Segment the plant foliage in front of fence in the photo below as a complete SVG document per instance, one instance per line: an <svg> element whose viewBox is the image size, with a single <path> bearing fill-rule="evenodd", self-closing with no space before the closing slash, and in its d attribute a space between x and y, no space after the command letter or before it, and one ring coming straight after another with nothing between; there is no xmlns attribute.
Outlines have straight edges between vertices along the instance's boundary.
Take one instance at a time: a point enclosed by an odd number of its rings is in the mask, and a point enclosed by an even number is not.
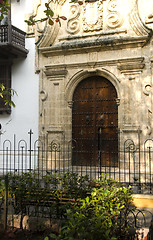
<svg viewBox="0 0 153 240"><path fill-rule="evenodd" d="M128 224L128 216L131 211L134 211L135 207L133 205L131 191L130 187L126 188L120 184L110 179L106 179L105 177L95 182L95 186L92 190L90 195L83 199L80 199L79 204L74 205L73 208L67 210L67 220L64 224L58 236L52 234L49 236L53 239L60 240L101 240L130 239L130 227Z"/></svg>
<svg viewBox="0 0 153 240"><path fill-rule="evenodd" d="M17 214L22 214L22 220L25 215L34 216L39 216L41 210L41 216L46 214L51 219L61 219L61 225L58 232L54 234L51 228L51 235L46 236L45 240L49 239L66 240L102 240L129 239L129 230L128 217L129 213L135 209L133 205L131 188L126 188L119 183L105 176L101 176L99 180L90 180L88 176L79 176L77 173L69 173L62 174L48 174L41 179L40 176L33 173L25 173L21 175L14 175L12 174L8 175L9 189L9 196L12 196L12 203Z"/></svg>
<svg viewBox="0 0 153 240"><path fill-rule="evenodd" d="M72 206L81 198L85 198L91 191L91 187L89 183L89 179L88 176L78 176L78 174L72 173L66 173L62 175L58 174L48 174L42 178L37 174L33 173L25 173L21 175L16 175L10 174L8 175L9 183L9 193L12 197L15 211L16 214L21 213L22 216L29 214L29 206L33 206L32 211L30 211L30 216L39 216L39 213L45 215L47 212L47 217L52 218L59 218L61 219L66 218L66 209Z"/></svg>

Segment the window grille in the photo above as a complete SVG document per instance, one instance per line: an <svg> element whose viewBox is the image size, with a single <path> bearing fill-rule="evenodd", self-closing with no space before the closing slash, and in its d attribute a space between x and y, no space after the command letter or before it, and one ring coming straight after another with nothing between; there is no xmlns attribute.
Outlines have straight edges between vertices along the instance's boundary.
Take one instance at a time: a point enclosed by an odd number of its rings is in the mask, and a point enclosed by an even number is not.
<svg viewBox="0 0 153 240"><path fill-rule="evenodd" d="M4 113L4 112L9 114L11 111L11 107L7 104L6 106L5 101L6 100L10 99L11 95L10 97L9 91L11 87L11 64L9 63L0 63L0 84L3 84L5 86L4 95L3 93L3 98L0 97L0 114Z"/></svg>

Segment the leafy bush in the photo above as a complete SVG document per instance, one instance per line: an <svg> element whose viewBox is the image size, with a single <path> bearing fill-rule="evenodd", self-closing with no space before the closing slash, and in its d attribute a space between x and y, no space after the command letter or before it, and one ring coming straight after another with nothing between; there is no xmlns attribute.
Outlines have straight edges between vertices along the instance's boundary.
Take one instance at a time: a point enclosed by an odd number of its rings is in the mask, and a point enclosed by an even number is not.
<svg viewBox="0 0 153 240"><path fill-rule="evenodd" d="M48 174L42 179L37 174L30 172L32 173L24 173L21 175L15 175L11 174L8 176L9 180L9 192L11 196L16 200L12 202L16 213L20 213L23 215L27 214L28 207L32 202L33 208L33 214L31 211L31 215L36 213L39 206L41 206L41 211L45 210L47 205L48 209L46 214L50 217L54 216L54 218L66 218L66 210L72 206L77 199L86 197L87 193L91 192L91 187L86 183L90 179L86 176L82 177L74 173L56 174Z"/></svg>
<svg viewBox="0 0 153 240"><path fill-rule="evenodd" d="M57 236L53 234L49 235L52 239L63 240L106 240L125 239L129 239L128 230L128 220L127 218L130 211L134 210L134 205L133 207L132 200L131 189L123 187L122 185L110 179L106 179L106 176L99 181L95 181L96 187L92 190L91 194L84 199L80 199L80 204L76 204L73 208L67 210L67 221L61 229L60 234Z"/></svg>
<svg viewBox="0 0 153 240"><path fill-rule="evenodd" d="M51 235L45 238L45 240L49 239L66 240L102 240L129 239L129 233L128 216L130 212L134 210L131 188L126 188L121 184L105 176L101 176L99 180L90 180L88 176L78 176L78 174L69 172L64 174L47 174L43 179L33 173L27 173L20 175L9 175L9 190L12 197L15 197L15 207L22 215L26 214L26 203L29 204L32 200L34 213L38 211L40 205L44 210L47 206L49 217L65 219L61 228L60 232L55 234L51 233Z"/></svg>
<svg viewBox="0 0 153 240"><path fill-rule="evenodd" d="M0 179L0 199L1 201L4 197L5 186L4 181L3 179Z"/></svg>

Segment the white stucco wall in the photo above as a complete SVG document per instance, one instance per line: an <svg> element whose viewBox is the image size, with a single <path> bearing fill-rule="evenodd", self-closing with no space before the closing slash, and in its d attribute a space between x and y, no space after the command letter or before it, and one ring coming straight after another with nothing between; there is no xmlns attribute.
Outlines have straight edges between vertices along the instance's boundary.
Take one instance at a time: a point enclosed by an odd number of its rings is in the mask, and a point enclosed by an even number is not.
<svg viewBox="0 0 153 240"><path fill-rule="evenodd" d="M29 51L27 58L15 59L12 68L12 88L17 91L18 96L13 96L13 100L17 106L14 109L12 106L12 110L11 114L4 114L0 115L0 122L2 126L1 134L0 138L1 142L5 139L13 139L13 135L16 134L16 140L23 139L28 140L29 138L28 133L29 129L33 129L33 139L37 140L38 136L38 89L39 83L38 76L35 72L35 45L34 38L26 38L26 47ZM18 2L14 0L12 2L12 24L17 27L25 31L25 24L24 20L27 9L30 10L30 4L31 0L26 0Z"/></svg>

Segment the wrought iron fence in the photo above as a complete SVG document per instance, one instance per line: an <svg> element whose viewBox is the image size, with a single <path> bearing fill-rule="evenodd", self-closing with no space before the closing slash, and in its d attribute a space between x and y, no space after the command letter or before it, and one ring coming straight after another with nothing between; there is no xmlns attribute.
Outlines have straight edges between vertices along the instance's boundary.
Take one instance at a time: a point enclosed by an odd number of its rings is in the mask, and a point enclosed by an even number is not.
<svg viewBox="0 0 153 240"><path fill-rule="evenodd" d="M49 144L45 145L43 141L37 140L32 145L32 131L29 132L29 142L24 141L26 140L21 140L17 143L14 136L14 143L9 140L5 140L2 144L2 149L0 149L0 172L1 176L3 176L10 172L17 174L25 172L35 171L42 177L49 172L65 172L69 171L78 173L80 175L89 175L90 178L98 178L102 174L107 174L107 176L125 184L126 186L131 185L133 189L134 193L152 194L153 176L153 166L152 162L153 158L153 139L147 139L144 144L140 146L140 142L136 147L133 140L129 139L124 142L123 149L119 148L118 155L118 160L117 164L112 164L112 161L107 160L107 164L105 164L105 158L102 162L101 158L102 154L101 150L99 150L97 155L98 161L95 158L95 165L87 161L82 163L79 158L79 164L75 161L73 161L73 153L75 150L75 145L71 142L61 142L53 141ZM80 156L81 149L78 153L79 157ZM90 151L87 155L90 156ZM75 157L77 156L75 151Z"/></svg>

